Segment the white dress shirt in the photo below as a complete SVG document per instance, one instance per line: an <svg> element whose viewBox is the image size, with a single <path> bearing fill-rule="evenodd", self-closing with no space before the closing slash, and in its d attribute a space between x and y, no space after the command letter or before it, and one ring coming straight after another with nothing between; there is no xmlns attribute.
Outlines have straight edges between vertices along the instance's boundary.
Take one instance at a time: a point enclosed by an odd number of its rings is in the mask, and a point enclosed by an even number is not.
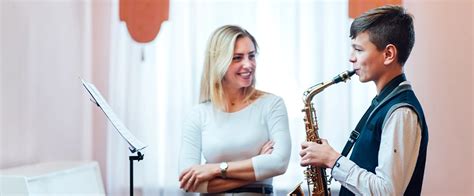
<svg viewBox="0 0 474 196"><path fill-rule="evenodd" d="M397 109L389 116L382 129L381 142L378 154L378 165L375 169L375 174L357 166L354 162L345 157L340 157L333 168L332 173L333 178L341 183L345 187L356 195L403 195L409 183L415 168L419 152L421 137L421 127L419 123L417 114L411 109L407 107L402 107Z"/></svg>

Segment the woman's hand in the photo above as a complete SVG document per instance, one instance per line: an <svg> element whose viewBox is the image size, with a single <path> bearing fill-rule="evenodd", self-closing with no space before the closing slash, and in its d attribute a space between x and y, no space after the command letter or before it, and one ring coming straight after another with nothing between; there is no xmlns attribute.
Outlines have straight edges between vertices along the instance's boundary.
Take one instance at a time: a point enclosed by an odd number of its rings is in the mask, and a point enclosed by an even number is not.
<svg viewBox="0 0 474 196"><path fill-rule="evenodd" d="M264 154L271 154L273 150L273 148L274 142L270 140L271 141L267 141L262 147L259 154L261 155Z"/></svg>
<svg viewBox="0 0 474 196"><path fill-rule="evenodd" d="M195 192L200 183L211 180L219 176L220 176L220 171L219 164L204 164L202 165L195 165L185 170L179 175L180 187L188 192ZM259 153L260 155L265 154L271 154L273 151L274 141L267 141L262 147Z"/></svg>
<svg viewBox="0 0 474 196"><path fill-rule="evenodd" d="M205 164L203 165L195 165L185 170L179 175L180 187L188 192L193 192L196 190L200 183L211 180L220 174L219 164Z"/></svg>

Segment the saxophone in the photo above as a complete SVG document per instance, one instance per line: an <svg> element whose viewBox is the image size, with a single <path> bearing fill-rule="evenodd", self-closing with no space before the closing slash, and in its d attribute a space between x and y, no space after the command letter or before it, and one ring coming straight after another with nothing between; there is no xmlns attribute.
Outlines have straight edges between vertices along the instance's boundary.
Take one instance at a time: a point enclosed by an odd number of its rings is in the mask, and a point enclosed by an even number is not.
<svg viewBox="0 0 474 196"><path fill-rule="evenodd" d="M320 83L313 86L306 90L303 95L304 109L301 110L304 114L304 118L306 133L306 140L310 142L315 142L320 143L320 138L318 132L318 126L315 109L314 108L312 102L313 97L324 90L326 88L332 85L340 82L345 81L355 74L355 70L351 71L346 71L336 76L330 81ZM327 179L326 171L325 168L316 167L312 166L308 166L304 172L306 179L308 187L308 191L309 195L314 196L330 196L331 194L329 186L331 181ZM295 189L287 195L298 195L296 196L305 195L301 187L301 183L299 183Z"/></svg>

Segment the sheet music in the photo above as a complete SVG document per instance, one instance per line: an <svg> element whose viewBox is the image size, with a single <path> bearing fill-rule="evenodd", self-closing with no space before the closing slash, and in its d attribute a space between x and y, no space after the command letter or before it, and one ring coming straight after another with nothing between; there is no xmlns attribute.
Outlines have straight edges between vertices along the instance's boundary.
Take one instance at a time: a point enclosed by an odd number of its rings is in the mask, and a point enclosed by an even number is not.
<svg viewBox="0 0 474 196"><path fill-rule="evenodd" d="M107 117L111 123L119 133L127 142L131 147L132 152L135 150L139 151L145 148L146 146L133 135L130 132L126 126L121 122L108 104L102 96L101 94L92 83L89 83L81 79L83 85L92 97L94 102L100 107Z"/></svg>

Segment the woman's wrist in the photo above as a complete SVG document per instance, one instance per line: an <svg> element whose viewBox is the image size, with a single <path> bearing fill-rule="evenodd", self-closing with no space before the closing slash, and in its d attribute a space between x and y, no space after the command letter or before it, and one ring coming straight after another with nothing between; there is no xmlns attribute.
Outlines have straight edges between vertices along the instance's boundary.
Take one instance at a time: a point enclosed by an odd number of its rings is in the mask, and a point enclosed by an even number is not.
<svg viewBox="0 0 474 196"><path fill-rule="evenodd" d="M213 166L213 176L216 177L216 178L221 176L221 172L220 163L216 163L212 164Z"/></svg>

